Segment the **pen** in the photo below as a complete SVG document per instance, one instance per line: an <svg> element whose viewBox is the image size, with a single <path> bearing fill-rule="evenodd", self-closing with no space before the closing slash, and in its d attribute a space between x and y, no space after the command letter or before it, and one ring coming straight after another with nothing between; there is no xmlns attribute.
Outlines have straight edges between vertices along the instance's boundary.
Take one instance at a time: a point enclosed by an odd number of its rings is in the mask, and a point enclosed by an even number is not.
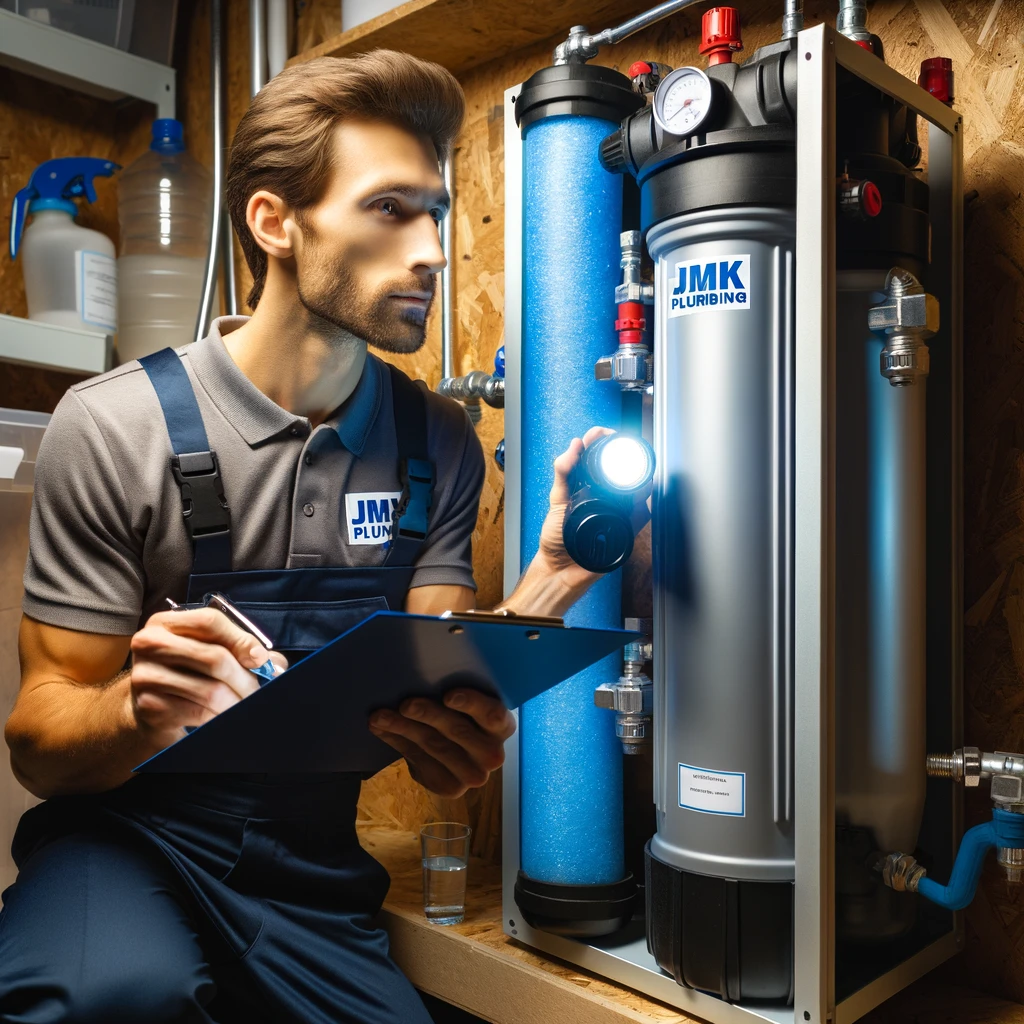
<svg viewBox="0 0 1024 1024"><path fill-rule="evenodd" d="M212 607L222 612L237 626L255 637L269 652L273 647L273 642L263 631L220 593L209 593L204 596L203 606ZM265 682L274 679L280 670L269 657L261 666L248 670ZM177 603L170 598L165 598L172 610L187 610L185 606Z"/></svg>

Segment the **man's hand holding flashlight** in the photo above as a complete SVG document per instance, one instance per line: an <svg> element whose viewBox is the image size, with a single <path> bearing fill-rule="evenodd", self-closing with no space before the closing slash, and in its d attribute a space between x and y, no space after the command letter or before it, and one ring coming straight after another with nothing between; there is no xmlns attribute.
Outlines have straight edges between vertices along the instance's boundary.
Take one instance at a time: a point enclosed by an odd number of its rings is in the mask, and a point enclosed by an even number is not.
<svg viewBox="0 0 1024 1024"><path fill-rule="evenodd" d="M549 509L542 527L538 551L513 593L500 607L522 614L563 615L602 574L587 570L572 559L562 538L566 511L572 498L572 478L585 450L602 438L617 433L609 428L597 426L587 431L583 438L574 438L567 449L554 461L554 480L550 495ZM631 518L634 533L639 532L650 519L648 500L651 491L648 485L634 496Z"/></svg>

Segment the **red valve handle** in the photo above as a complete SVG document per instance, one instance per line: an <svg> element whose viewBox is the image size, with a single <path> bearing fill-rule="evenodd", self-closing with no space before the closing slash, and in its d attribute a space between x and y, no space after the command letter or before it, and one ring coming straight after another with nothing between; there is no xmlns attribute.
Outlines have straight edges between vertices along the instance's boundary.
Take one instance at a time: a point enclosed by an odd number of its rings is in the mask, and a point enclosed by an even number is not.
<svg viewBox="0 0 1024 1024"><path fill-rule="evenodd" d="M732 62L732 53L743 49L739 11L734 7L716 7L708 10L702 18L702 40L698 51L703 55L707 55L709 68L721 63Z"/></svg>

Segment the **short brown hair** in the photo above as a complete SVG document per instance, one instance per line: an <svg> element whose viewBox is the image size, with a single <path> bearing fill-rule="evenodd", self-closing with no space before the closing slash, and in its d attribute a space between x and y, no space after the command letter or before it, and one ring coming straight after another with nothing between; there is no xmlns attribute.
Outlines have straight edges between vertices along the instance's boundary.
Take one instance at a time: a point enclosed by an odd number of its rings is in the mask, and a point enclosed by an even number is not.
<svg viewBox="0 0 1024 1024"><path fill-rule="evenodd" d="M247 229L246 208L250 197L262 188L271 192L299 211L320 201L329 181L333 128L347 117L390 123L431 138L440 160L449 155L464 118L465 98L456 78L440 65L397 51L379 49L349 58L322 57L286 68L259 91L240 121L232 143L226 182L227 208L254 280L247 302L254 309L263 291L267 270L267 256Z"/></svg>

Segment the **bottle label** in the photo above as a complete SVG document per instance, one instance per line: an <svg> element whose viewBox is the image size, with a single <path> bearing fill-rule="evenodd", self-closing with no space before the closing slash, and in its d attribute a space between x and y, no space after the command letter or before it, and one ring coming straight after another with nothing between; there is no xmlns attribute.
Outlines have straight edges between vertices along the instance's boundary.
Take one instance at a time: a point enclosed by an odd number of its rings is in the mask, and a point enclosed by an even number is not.
<svg viewBox="0 0 1024 1024"><path fill-rule="evenodd" d="M104 254L80 249L76 254L76 288L79 317L85 322L113 333L117 331L117 275L115 259Z"/></svg>

